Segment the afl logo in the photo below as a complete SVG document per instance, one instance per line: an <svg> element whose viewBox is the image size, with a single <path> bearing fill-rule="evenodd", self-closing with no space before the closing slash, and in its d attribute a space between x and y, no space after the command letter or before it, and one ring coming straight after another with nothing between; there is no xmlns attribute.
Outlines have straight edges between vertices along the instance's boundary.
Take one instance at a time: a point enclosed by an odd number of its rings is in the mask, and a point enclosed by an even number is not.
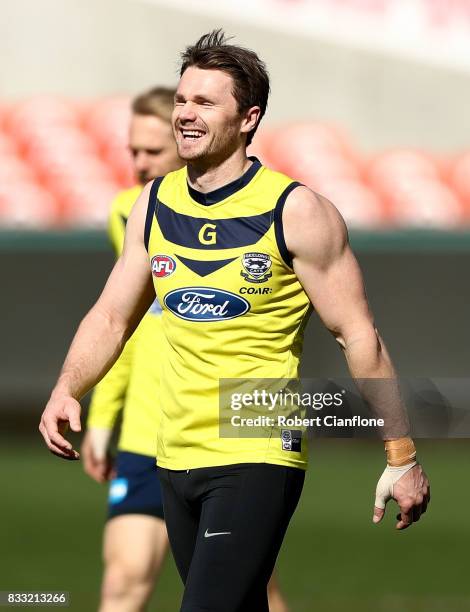
<svg viewBox="0 0 470 612"><path fill-rule="evenodd" d="M242 265L246 272L242 270L240 274L249 282L256 283L261 283L267 281L272 276L272 272L270 270L272 263L270 256L263 253L252 252L243 254L242 259Z"/></svg>
<svg viewBox="0 0 470 612"><path fill-rule="evenodd" d="M248 312L250 308L249 302L237 295L227 291L204 287L189 287L175 290L166 294L164 301L167 308L178 317L185 320L202 322L228 320L241 316Z"/></svg>
<svg viewBox="0 0 470 612"><path fill-rule="evenodd" d="M151 261L151 269L153 276L158 278L162 278L166 277L170 275L174 272L176 267L176 263L174 259L169 256L165 255L155 255Z"/></svg>

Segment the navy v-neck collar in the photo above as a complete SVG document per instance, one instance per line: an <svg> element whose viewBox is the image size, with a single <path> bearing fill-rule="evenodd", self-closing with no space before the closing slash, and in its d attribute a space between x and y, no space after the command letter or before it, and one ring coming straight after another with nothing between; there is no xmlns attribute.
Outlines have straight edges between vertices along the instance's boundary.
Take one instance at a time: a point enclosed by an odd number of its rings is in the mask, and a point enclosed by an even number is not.
<svg viewBox="0 0 470 612"><path fill-rule="evenodd" d="M207 193L200 192L192 187L187 183L188 192L192 199L198 203L207 206L215 204L227 198L243 188L252 180L262 165L260 161L255 156L250 156L249 159L253 162L246 172L239 178L217 189Z"/></svg>

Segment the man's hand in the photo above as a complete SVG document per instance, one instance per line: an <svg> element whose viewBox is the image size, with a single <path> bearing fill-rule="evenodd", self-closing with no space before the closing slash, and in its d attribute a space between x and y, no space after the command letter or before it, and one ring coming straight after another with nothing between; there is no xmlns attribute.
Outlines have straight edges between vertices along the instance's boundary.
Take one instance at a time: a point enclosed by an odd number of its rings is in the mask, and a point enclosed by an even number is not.
<svg viewBox="0 0 470 612"><path fill-rule="evenodd" d="M70 442L63 437L67 431L69 426L72 431L77 432L81 431L80 417L81 407L78 401L69 396L51 396L41 418L39 429L50 451L59 457L69 460L77 460L81 457L78 452L74 450Z"/></svg>
<svg viewBox="0 0 470 612"><path fill-rule="evenodd" d="M385 513L385 505L390 499L394 499L400 507L401 513L397 515L397 523L396 528L400 530L408 528L414 522L418 521L421 515L425 512L430 501L430 484L420 464L416 464L410 468L395 468L388 466L382 475L378 483L377 488L373 519L373 523L380 523Z"/></svg>
<svg viewBox="0 0 470 612"><path fill-rule="evenodd" d="M83 467L86 474L99 483L103 483L111 479L113 475L113 461L108 452L108 445L112 432L111 430L93 428L88 430L84 436L81 448L81 453L83 461Z"/></svg>

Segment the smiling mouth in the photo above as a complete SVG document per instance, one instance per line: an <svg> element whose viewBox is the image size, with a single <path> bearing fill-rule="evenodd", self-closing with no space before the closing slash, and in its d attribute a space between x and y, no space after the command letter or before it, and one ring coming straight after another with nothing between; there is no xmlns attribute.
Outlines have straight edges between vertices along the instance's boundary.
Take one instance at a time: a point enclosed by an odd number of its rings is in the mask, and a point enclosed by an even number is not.
<svg viewBox="0 0 470 612"><path fill-rule="evenodd" d="M200 138L205 135L205 132L198 130L180 129L180 131L184 139L187 140L194 141Z"/></svg>

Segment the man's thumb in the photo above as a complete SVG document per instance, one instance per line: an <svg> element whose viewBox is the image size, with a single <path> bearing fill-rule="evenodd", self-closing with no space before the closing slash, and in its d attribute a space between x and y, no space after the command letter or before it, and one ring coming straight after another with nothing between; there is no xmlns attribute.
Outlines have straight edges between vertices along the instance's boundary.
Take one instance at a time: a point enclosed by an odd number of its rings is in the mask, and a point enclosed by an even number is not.
<svg viewBox="0 0 470 612"><path fill-rule="evenodd" d="M376 505L375 504L374 509L373 517L372 519L375 524L380 522L382 519L385 513L385 508L381 508Z"/></svg>
<svg viewBox="0 0 470 612"><path fill-rule="evenodd" d="M372 520L376 524L382 521L385 512L385 508L388 501L392 498L393 492L393 487L391 481L392 477L390 473L391 468L387 466L380 478L377 484L375 498L374 512Z"/></svg>
<svg viewBox="0 0 470 612"><path fill-rule="evenodd" d="M68 406L66 410L71 430L75 432L81 432L80 413L80 409L75 406Z"/></svg>

